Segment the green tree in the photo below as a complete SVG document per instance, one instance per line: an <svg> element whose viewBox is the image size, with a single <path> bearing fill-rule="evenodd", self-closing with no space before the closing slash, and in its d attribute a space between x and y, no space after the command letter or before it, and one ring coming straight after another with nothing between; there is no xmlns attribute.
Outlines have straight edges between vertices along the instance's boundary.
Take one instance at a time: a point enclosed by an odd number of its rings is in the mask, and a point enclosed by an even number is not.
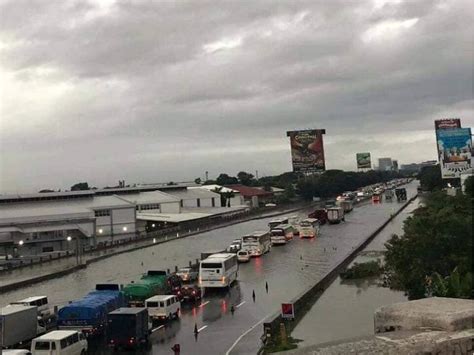
<svg viewBox="0 0 474 355"><path fill-rule="evenodd" d="M431 191L443 189L444 185L443 180L441 176L441 170L439 164L434 166L429 166L423 167L418 176L418 178L420 181L421 188L426 191Z"/></svg>
<svg viewBox="0 0 474 355"><path fill-rule="evenodd" d="M236 177L232 177L227 174L223 173L222 173L217 177L216 182L219 185L227 185L238 184L239 182L237 178Z"/></svg>
<svg viewBox="0 0 474 355"><path fill-rule="evenodd" d="M75 184L71 187L71 191L89 190L89 186L87 182L80 182Z"/></svg>
<svg viewBox="0 0 474 355"><path fill-rule="evenodd" d="M240 171L237 175L237 177L239 181L242 185L248 186L252 186L253 185L255 181L254 179L254 175L251 174L243 171Z"/></svg>
<svg viewBox="0 0 474 355"><path fill-rule="evenodd" d="M201 178L197 177L199 178L194 179L195 184L201 184L202 182Z"/></svg>
<svg viewBox="0 0 474 355"><path fill-rule="evenodd" d="M453 197L440 192L436 192L426 199L425 206L417 209L412 217L408 218L404 224L404 233L401 237L394 235L386 244L387 250L385 258L386 264L386 269L390 279L390 283L393 288L406 291L410 299L422 298L430 294L430 286L428 280L436 279L439 291L443 289L442 285L437 281L450 277L445 285L456 288L457 279L464 280L469 279L468 275L471 271L473 259L472 202L469 196L461 194ZM449 294L461 294L465 296L465 293L457 293L451 290ZM460 285L465 285L466 281L462 281ZM455 274L459 273L459 279ZM458 286L463 289L466 286ZM452 275L454 269L456 273Z"/></svg>

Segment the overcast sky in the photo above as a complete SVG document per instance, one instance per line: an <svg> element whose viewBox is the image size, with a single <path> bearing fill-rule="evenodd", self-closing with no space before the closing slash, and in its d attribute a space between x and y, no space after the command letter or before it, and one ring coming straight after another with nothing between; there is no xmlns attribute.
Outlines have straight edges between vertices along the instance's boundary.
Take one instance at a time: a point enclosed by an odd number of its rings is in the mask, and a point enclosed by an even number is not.
<svg viewBox="0 0 474 355"><path fill-rule="evenodd" d="M473 126L473 46L474 21L472 1L384 1L378 0L312 1L126 1L0 0L0 78L1 82L0 143L0 193L35 191L41 188L68 188L75 182L86 181L95 186L115 185L120 178L129 183L191 180L209 171L210 178L223 171L235 175L240 169L269 176L291 170L289 144L285 131L295 129L324 128L327 168L355 170L355 152L369 150L374 158L389 156L398 159L400 164L437 158L432 121L445 117L460 117L465 127Z"/></svg>

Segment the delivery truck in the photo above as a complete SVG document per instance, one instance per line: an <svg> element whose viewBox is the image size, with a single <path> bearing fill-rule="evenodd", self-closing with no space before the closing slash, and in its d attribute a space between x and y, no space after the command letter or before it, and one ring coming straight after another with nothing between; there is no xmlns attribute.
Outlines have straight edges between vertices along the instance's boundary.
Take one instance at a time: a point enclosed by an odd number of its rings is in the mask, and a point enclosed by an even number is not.
<svg viewBox="0 0 474 355"><path fill-rule="evenodd" d="M133 308L120 308L108 314L108 323L107 342L109 347L116 348L124 347L127 348L133 348L148 343L149 336L151 332L151 324L149 320L148 308L141 308L135 307Z"/></svg>
<svg viewBox="0 0 474 355"><path fill-rule="evenodd" d="M28 344L31 340L35 338L45 330L38 326L37 312L37 307L33 306L15 305L9 305L1 309L1 316L0 324L2 325L0 329L1 330L0 339L3 348L11 348L15 346Z"/></svg>
<svg viewBox="0 0 474 355"><path fill-rule="evenodd" d="M333 207L327 209L328 222L331 224L337 224L344 220L344 212L343 208L339 207Z"/></svg>

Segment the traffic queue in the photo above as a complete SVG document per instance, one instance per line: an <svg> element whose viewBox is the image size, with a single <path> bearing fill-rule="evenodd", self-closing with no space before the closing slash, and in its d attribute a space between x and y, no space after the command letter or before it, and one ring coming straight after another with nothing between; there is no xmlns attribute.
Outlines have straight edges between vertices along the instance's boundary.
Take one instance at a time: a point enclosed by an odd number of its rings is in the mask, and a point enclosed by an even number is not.
<svg viewBox="0 0 474 355"><path fill-rule="evenodd" d="M295 238L315 238L321 236L321 224L336 224L345 220L345 214L352 212L355 194L345 194L333 201L326 201L324 207L317 208L301 221L297 216L275 218L268 223L268 229L253 232L236 239L224 250L202 253L199 263L172 272L161 270L149 270L137 280L132 281L124 286L116 284L97 284L95 289L80 299L70 302L56 312L51 312L46 296L31 297L12 303L2 309L3 326L1 329L4 349L9 349L19 346L24 348L26 344L31 344L30 349L31 354L49 354L53 351L57 354L86 354L88 347L87 339L105 337L108 346L112 348L135 347L148 343L151 334L155 326L179 319L183 302L199 303L207 289L229 289L238 278L239 263L249 262L252 257L260 257L271 251L272 246L285 245ZM397 200L406 199L406 189L396 188L395 193ZM393 195L385 193L386 199L390 200ZM381 196L380 189L372 193Z"/></svg>

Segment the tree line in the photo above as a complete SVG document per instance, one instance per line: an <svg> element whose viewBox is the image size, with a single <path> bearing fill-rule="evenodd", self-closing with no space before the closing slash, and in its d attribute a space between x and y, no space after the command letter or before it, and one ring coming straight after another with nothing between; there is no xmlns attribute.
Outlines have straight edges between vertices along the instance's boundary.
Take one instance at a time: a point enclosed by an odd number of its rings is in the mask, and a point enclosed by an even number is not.
<svg viewBox="0 0 474 355"><path fill-rule="evenodd" d="M413 215L404 222L404 234L400 236L394 235L386 244L385 267L392 288L405 291L410 299L415 299L434 296L464 298L474 298L472 269L473 265L473 220L472 193L473 177L466 179L464 194L460 192L455 196L450 196L437 189L443 184L436 184L428 185L434 190L424 200L424 205L416 210ZM436 170L431 167L422 174L429 177L425 182L433 182Z"/></svg>

